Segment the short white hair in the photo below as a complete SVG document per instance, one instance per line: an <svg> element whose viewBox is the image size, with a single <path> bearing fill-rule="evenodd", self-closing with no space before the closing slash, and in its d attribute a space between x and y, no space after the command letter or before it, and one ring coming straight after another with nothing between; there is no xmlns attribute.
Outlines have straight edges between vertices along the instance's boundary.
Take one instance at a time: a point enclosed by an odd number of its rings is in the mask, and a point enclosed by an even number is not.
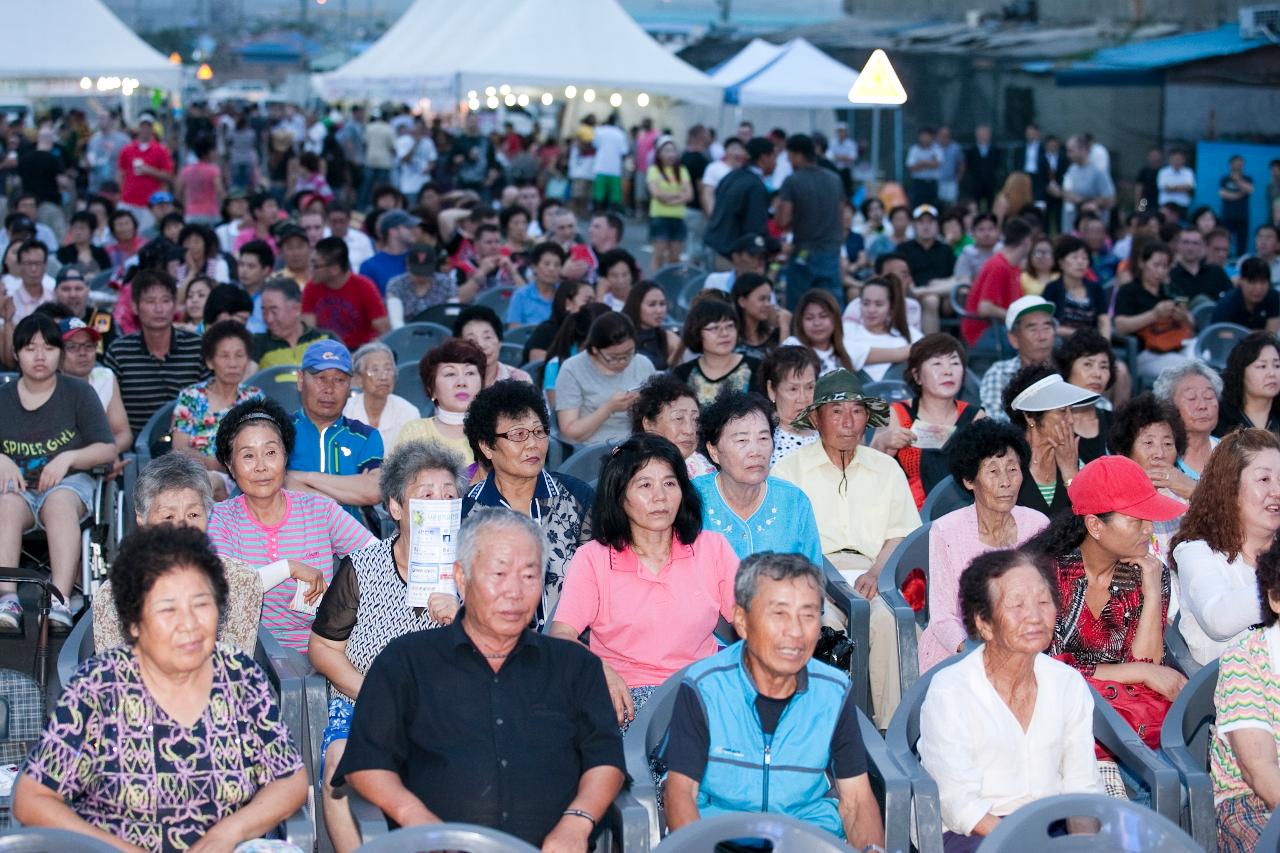
<svg viewBox="0 0 1280 853"><path fill-rule="evenodd" d="M474 509L463 521L458 535L456 559L462 569L464 577L470 579L485 533L496 529L517 530L525 533L532 539L538 551L538 563L540 571L544 572L549 553L549 544L545 534L537 522L528 516L503 507L485 507Z"/></svg>
<svg viewBox="0 0 1280 853"><path fill-rule="evenodd" d="M1221 397L1224 389L1223 381L1217 371L1201 360L1189 359L1167 368L1160 373L1153 386L1153 394L1161 400L1172 403L1178 386L1184 379L1194 376L1202 376L1209 382L1216 396Z"/></svg>

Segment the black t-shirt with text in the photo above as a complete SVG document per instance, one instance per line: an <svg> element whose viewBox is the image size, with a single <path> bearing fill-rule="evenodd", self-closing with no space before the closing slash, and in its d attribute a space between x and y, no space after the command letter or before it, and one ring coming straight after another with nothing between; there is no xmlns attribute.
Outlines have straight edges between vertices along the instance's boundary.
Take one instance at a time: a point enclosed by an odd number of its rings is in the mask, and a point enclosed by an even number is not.
<svg viewBox="0 0 1280 853"><path fill-rule="evenodd" d="M35 410L28 410L22 405L17 382L11 382L0 388L0 412L4 413L0 421L0 452L16 463L22 472L28 487L34 489L45 466L60 453L82 449L96 443L112 443L113 436L103 407L97 394L89 384L80 379L59 375L50 398Z"/></svg>

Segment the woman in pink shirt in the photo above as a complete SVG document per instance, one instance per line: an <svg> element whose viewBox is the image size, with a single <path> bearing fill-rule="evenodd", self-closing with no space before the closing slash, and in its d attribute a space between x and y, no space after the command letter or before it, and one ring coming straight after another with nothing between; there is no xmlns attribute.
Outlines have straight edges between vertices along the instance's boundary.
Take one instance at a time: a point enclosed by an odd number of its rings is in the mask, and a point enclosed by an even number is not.
<svg viewBox="0 0 1280 853"><path fill-rule="evenodd" d="M975 503L934 520L929 531L928 611L930 620L919 640L919 668L924 672L959 651L967 638L959 600L959 578L975 557L992 550L1016 548L1048 525L1048 518L1039 511L1016 505L1030 452L1019 430L1011 425L983 418L958 431L947 444L953 478L974 494Z"/></svg>
<svg viewBox="0 0 1280 853"><path fill-rule="evenodd" d="M192 147L198 162L185 166L180 172L176 188L177 199L182 203L186 222L214 226L221 222L221 205L225 192L221 170L216 161L216 149L211 139L199 138Z"/></svg>
<svg viewBox="0 0 1280 853"><path fill-rule="evenodd" d="M701 500L688 479L684 459L675 444L660 436L642 433L628 439L604 462L592 515L595 540L579 547L568 568L561 597L553 618L550 635L574 641L589 628L589 647L601 660L619 722L624 731L657 686L687 665L718 650L714 631L721 616L731 622L738 557L721 534L702 531Z"/></svg>

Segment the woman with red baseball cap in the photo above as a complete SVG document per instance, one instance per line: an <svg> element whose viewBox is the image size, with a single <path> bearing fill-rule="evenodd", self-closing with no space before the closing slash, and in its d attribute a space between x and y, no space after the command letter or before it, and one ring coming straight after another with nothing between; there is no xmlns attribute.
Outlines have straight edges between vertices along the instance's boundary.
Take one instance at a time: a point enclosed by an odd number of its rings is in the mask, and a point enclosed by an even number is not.
<svg viewBox="0 0 1280 853"><path fill-rule="evenodd" d="M1168 522L1185 511L1185 504L1158 494L1142 467L1124 456L1105 456L1088 463L1067 486L1073 512L1059 514L1046 530L1028 543L1028 549L1045 552L1055 563L1060 602L1050 654L1079 670L1152 747L1159 747L1159 730L1169 706L1187 681L1181 673L1163 664L1163 635L1170 593L1170 575L1165 565L1149 551L1154 522ZM1126 796L1118 766L1100 749L1100 768L1109 794Z"/></svg>

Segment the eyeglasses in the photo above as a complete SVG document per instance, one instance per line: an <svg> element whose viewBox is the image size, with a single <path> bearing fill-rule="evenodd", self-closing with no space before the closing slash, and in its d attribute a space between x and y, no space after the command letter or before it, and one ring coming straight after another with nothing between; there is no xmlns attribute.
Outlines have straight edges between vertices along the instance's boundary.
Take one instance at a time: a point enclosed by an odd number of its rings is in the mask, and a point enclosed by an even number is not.
<svg viewBox="0 0 1280 853"><path fill-rule="evenodd" d="M382 378L391 378L395 376L397 372L395 368L391 367L380 367L376 368L367 368L361 371L365 375L371 378L377 379Z"/></svg>
<svg viewBox="0 0 1280 853"><path fill-rule="evenodd" d="M548 431L540 427L532 430L521 427L517 427L502 433L496 433L496 437L504 438L513 443L522 444L531 437L537 441L541 441L547 439L549 435Z"/></svg>
<svg viewBox="0 0 1280 853"><path fill-rule="evenodd" d="M64 344L64 352L67 354L77 354L96 353L97 349L97 345L93 343L87 343L85 344Z"/></svg>
<svg viewBox="0 0 1280 853"><path fill-rule="evenodd" d="M637 350L633 348L624 353L612 355L608 355L601 351L597 351L596 355L603 363L611 365L624 365L630 362Z"/></svg>
<svg viewBox="0 0 1280 853"><path fill-rule="evenodd" d="M709 324L703 328L702 332L716 335L725 334L736 331L736 324L731 321L722 321L724 322Z"/></svg>

